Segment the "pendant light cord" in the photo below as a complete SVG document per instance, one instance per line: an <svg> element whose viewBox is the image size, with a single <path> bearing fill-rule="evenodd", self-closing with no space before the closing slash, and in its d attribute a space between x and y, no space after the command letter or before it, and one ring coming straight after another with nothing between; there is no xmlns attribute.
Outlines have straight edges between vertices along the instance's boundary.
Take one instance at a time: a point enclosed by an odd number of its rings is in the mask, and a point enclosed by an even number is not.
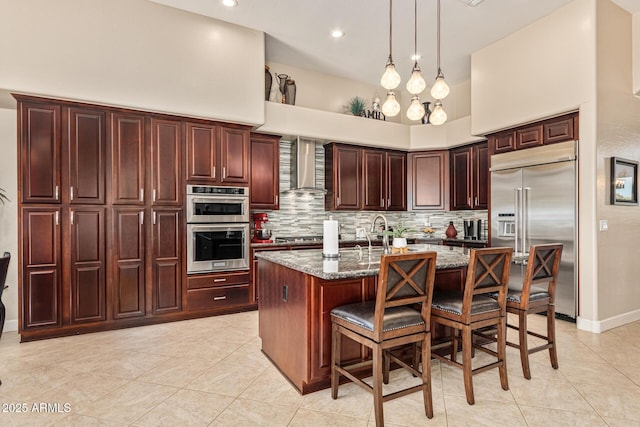
<svg viewBox="0 0 640 427"><path fill-rule="evenodd" d="M389 15L389 58L388 62L392 63L392 1L394 0L390 0Z"/></svg>
<svg viewBox="0 0 640 427"><path fill-rule="evenodd" d="M414 0L414 54L415 64L416 66L418 61L417 50L417 0Z"/></svg>
<svg viewBox="0 0 640 427"><path fill-rule="evenodd" d="M437 0L437 61L438 75L441 74L440 57L440 0Z"/></svg>

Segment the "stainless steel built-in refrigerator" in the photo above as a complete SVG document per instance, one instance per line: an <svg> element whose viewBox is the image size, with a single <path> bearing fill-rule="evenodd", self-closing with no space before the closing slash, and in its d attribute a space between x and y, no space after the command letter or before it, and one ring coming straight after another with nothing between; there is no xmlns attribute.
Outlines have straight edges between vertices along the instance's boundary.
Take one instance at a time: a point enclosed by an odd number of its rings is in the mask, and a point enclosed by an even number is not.
<svg viewBox="0 0 640 427"><path fill-rule="evenodd" d="M516 253L528 253L530 245L549 243L560 243L564 244L559 276L556 287L556 313L575 319L577 312L576 306L577 284L577 141L561 143L493 155L491 161L491 246L511 246ZM514 263L511 268L510 287L516 288L521 285L526 265Z"/></svg>

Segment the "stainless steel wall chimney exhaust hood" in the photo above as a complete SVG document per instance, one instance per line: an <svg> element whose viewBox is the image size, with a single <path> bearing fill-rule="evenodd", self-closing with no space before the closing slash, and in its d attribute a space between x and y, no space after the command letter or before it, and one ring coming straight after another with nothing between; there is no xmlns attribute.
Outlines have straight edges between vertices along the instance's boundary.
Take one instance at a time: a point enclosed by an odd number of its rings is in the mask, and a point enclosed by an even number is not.
<svg viewBox="0 0 640 427"><path fill-rule="evenodd" d="M293 142L291 152L291 192L325 192L324 188L317 188L315 169L316 155L315 153L316 145L315 141L298 137Z"/></svg>

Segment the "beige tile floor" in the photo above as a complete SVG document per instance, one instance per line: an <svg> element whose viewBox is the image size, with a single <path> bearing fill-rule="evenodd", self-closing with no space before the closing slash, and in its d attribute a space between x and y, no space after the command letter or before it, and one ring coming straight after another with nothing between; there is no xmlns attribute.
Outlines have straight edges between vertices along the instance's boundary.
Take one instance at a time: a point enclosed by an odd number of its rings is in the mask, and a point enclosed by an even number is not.
<svg viewBox="0 0 640 427"><path fill-rule="evenodd" d="M19 344L17 333L5 333L0 341L0 426L123 426L374 426L372 396L352 384L340 386L338 399L333 401L328 390L300 396L260 352L257 311L223 316ZM476 404L472 406L466 404L461 371L433 362L434 419L428 420L424 415L420 393L384 403L385 423L391 426L640 426L640 321L599 335L578 331L575 324L559 321L557 325L560 369L550 368L547 351L532 356L532 381L522 378L518 355L514 349L508 349L509 391L502 391L496 369L474 377ZM393 371L390 387L416 380L400 371ZM544 328L544 318L533 316L530 322L535 328ZM482 363L482 353L478 353L474 362Z"/></svg>

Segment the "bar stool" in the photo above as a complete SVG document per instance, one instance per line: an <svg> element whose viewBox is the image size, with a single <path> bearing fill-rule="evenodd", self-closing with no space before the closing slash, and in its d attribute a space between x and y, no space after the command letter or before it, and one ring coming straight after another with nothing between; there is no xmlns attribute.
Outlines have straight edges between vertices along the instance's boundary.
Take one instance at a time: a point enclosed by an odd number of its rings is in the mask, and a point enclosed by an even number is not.
<svg viewBox="0 0 640 427"><path fill-rule="evenodd" d="M331 312L332 330L331 388L333 399L337 399L340 376L342 375L373 394L376 426L384 426L383 402L422 390L425 412L428 418L433 418L433 409L431 387L431 364L430 353L431 339L429 323L436 265L436 252L424 252L392 255L382 255L378 280L376 300L335 307ZM388 371L385 367L391 359L413 374L421 378L421 384L383 396L382 383L388 381ZM342 366L341 358L341 347L342 335L372 349L372 360ZM422 344L422 370L418 371L417 366L411 366L389 353L392 348L417 343ZM373 386L369 385L356 376L355 370L372 365L373 373Z"/></svg>
<svg viewBox="0 0 640 427"><path fill-rule="evenodd" d="M555 333L555 290L563 246L562 244L531 245L527 262L527 266L521 290L509 288L506 299L506 312L518 315L518 325L507 324L507 327L518 330L519 339L517 343L507 341L508 346L519 349L523 374L526 379L531 379L529 360L529 354L548 349L552 368L558 369ZM528 330L527 316L533 313L545 313L547 318L547 336ZM545 340L546 344L532 348L528 348L528 335ZM498 294L493 296L498 299Z"/></svg>
<svg viewBox="0 0 640 427"><path fill-rule="evenodd" d="M432 348L449 347L451 351L450 358L433 352L432 356L448 364L458 367L463 370L466 398L470 405L474 405L473 375L497 367L499 371L501 385L504 390L508 390L508 383L506 365L506 312L505 303L512 256L512 248L485 248L471 250L464 291L446 292L437 291L434 295L432 301L431 321L453 328L451 336L443 342ZM497 329L497 352L487 348L481 343L474 343L472 339L474 331L493 326ZM472 349L480 350L496 358L495 362L473 369L472 364ZM462 345L462 364L456 360L459 339ZM493 299L488 295L498 292L498 299ZM462 335L460 340L458 330Z"/></svg>

